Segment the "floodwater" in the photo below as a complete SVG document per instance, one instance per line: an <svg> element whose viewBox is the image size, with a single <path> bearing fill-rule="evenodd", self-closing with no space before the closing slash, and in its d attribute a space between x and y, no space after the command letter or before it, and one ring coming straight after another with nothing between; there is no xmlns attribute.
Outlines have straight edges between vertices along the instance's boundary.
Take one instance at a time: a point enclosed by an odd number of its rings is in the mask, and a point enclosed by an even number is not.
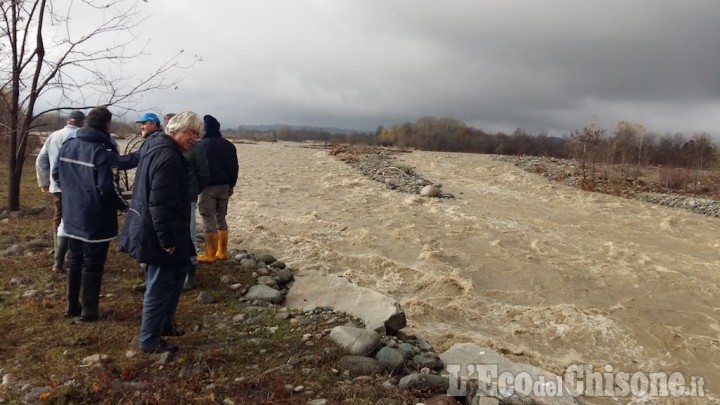
<svg viewBox="0 0 720 405"><path fill-rule="evenodd" d="M606 365L623 372L681 372L685 378L702 377L707 396L720 391L720 219L632 200L578 190L552 182L485 155L417 151L397 156L401 163L415 168L420 176L439 184L456 199L430 199L388 190L381 183L370 180L322 150L291 143L237 144L241 174L229 208L230 246L258 253L271 253L300 271L312 269L341 276L394 297L405 309L410 329L428 339L440 353L458 342L471 342L491 348L513 359L560 374L571 364L591 364L599 371Z"/></svg>

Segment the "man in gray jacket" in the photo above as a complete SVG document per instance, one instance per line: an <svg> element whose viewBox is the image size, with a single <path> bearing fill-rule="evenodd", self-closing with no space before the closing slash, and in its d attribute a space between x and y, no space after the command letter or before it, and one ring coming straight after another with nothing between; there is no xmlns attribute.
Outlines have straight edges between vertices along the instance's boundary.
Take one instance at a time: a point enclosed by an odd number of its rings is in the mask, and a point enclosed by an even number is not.
<svg viewBox="0 0 720 405"><path fill-rule="evenodd" d="M57 231L61 221L62 215L62 204L61 191L56 181L52 178L51 174L53 170L57 165L59 152L62 145L78 128L83 127L86 117L84 113L80 111L73 111L68 116L65 127L50 134L41 149L36 160L36 174L38 185L44 193L52 193L54 202L52 227L54 246L54 263L51 271L58 273L64 273L64 263L68 248L68 241L66 236L57 236Z"/></svg>

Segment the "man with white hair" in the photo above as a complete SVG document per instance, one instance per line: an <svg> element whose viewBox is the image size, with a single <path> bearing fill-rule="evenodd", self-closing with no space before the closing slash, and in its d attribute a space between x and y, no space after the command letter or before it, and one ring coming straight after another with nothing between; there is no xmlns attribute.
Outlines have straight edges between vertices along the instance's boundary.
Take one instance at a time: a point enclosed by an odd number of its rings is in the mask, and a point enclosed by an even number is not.
<svg viewBox="0 0 720 405"><path fill-rule="evenodd" d="M174 352L178 350L177 345L165 341L161 336L181 336L185 331L174 326L174 319L191 257L195 252L190 239L190 200L188 196L188 173L186 161L182 153L188 150L198 141L203 122L195 113L187 111L178 114L169 121L166 132L146 141L143 154L137 169L130 208L126 217L121 236L120 250L127 253L141 263L146 263L146 289L144 294L139 345L141 350L146 353Z"/></svg>
<svg viewBox="0 0 720 405"><path fill-rule="evenodd" d="M58 236L57 231L61 221L62 215L62 204L61 191L56 181L52 178L51 174L53 170L57 165L59 152L62 145L78 128L83 127L86 117L84 113L80 111L73 111L68 115L65 127L50 134L46 140L39 153L35 162L36 168L36 174L38 185L44 193L52 193L54 202L52 227L54 246L54 263L51 271L58 273L64 273L64 263L68 248L68 241L66 236Z"/></svg>

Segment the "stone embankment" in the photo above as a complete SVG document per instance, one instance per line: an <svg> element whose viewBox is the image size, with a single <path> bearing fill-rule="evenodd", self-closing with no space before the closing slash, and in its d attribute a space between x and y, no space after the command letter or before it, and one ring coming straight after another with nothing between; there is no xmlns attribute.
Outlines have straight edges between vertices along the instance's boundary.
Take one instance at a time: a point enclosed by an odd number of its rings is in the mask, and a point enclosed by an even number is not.
<svg viewBox="0 0 720 405"><path fill-rule="evenodd" d="M365 327L346 325L334 326L329 333L329 338L344 354L337 363L338 371L351 380L361 377L371 377L379 375L393 376L381 385L388 390L402 389L430 393L431 397L424 400L425 405L462 404L576 404L574 393L564 385L555 388L556 395L544 397L532 392L517 393L512 386L503 388L478 382L479 375L468 375L468 371L484 365L500 374L528 376L533 381L547 381L550 385L561 381L561 377L530 365L513 362L489 348L467 343L456 344L444 353L436 353L431 344L422 337L405 330L406 321L404 312L400 305L389 297L354 284L341 277L310 271L298 274L285 302L286 307L301 308L303 312L312 312L321 308L338 310L361 320ZM377 401L378 405L400 404L389 399Z"/></svg>
<svg viewBox="0 0 720 405"><path fill-rule="evenodd" d="M373 180L383 183L388 189L412 194L419 194L426 197L449 198L455 198L452 194L444 192L441 184L432 182L418 175L414 168L400 164L394 155L408 152L408 151L379 147L362 147L343 145L331 149L330 154L336 156L341 160L346 162L361 174Z"/></svg>

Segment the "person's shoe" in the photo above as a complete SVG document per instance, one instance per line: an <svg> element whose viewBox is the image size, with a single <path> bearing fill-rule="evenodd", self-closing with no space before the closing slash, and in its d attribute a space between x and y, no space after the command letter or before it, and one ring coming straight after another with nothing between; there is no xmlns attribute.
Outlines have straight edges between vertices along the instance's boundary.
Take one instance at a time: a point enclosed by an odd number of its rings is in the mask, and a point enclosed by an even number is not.
<svg viewBox="0 0 720 405"><path fill-rule="evenodd" d="M132 290L136 292L143 293L146 291L146 284L144 281L144 283L132 286Z"/></svg>
<svg viewBox="0 0 720 405"><path fill-rule="evenodd" d="M93 272L82 272L81 287L81 293L82 299L81 304L82 308L80 320L83 322L97 322L100 318L99 303L103 273Z"/></svg>
<svg viewBox="0 0 720 405"><path fill-rule="evenodd" d="M174 326L170 329L165 329L161 334L161 336L167 336L178 337L182 336L186 333L185 332L184 328L176 326Z"/></svg>
<svg viewBox="0 0 720 405"><path fill-rule="evenodd" d="M162 339L160 339L156 345L152 347L148 348L140 348L145 353L160 353L169 352L173 353L178 351L179 347L174 343L170 343Z"/></svg>
<svg viewBox="0 0 720 405"><path fill-rule="evenodd" d="M83 308L80 315L80 320L83 322L95 322L99 320L99 314L96 309L93 313L93 311L85 310L87 309Z"/></svg>
<svg viewBox="0 0 720 405"><path fill-rule="evenodd" d="M76 309L69 309L65 312L64 316L65 318L69 318L80 317L82 312L82 308L81 306Z"/></svg>
<svg viewBox="0 0 720 405"><path fill-rule="evenodd" d="M196 266L191 264L188 268L188 270L183 286L182 290L187 291L191 290L195 288L195 284Z"/></svg>

